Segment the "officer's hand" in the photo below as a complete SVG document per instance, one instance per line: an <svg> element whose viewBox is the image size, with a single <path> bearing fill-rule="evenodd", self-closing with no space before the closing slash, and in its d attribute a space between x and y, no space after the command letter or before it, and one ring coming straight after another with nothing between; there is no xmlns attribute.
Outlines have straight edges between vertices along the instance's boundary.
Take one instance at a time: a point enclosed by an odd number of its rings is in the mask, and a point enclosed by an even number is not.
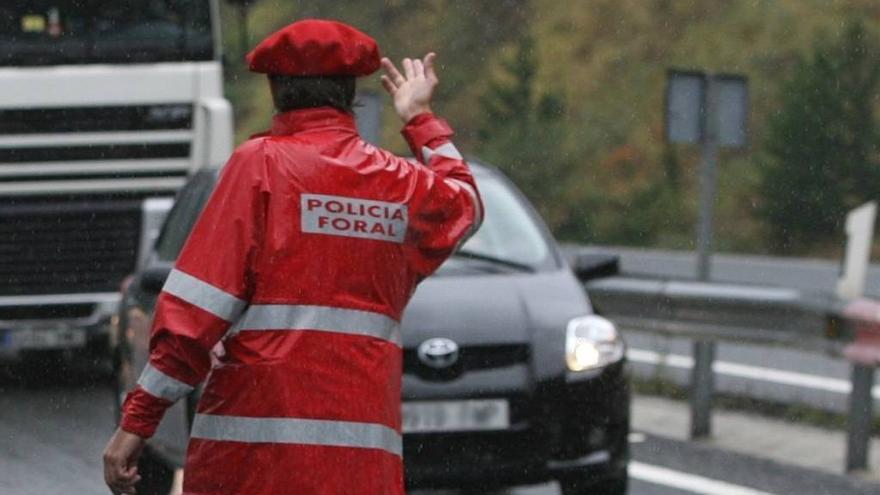
<svg viewBox="0 0 880 495"><path fill-rule="evenodd" d="M116 495L127 494L136 494L135 485L142 478L138 473L137 464L145 443L144 439L131 433L118 429L106 446L103 457L105 481L112 492Z"/></svg>
<svg viewBox="0 0 880 495"><path fill-rule="evenodd" d="M381 62L386 74L382 76L382 82L384 87L393 98L395 110L405 123L413 117L421 113L431 111L430 103L435 89L439 81L435 72L433 63L436 56L434 53L428 53L423 60L417 59L404 58L402 62L404 73L400 73L394 64L387 58L383 58Z"/></svg>

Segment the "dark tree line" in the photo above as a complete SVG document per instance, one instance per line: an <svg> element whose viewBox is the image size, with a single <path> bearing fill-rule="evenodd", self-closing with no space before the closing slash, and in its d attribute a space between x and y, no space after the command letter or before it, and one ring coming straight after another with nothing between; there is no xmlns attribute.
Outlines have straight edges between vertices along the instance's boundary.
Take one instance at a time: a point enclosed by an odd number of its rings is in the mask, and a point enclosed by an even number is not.
<svg viewBox="0 0 880 495"><path fill-rule="evenodd" d="M760 211L768 226L775 251L801 253L832 240L842 239L842 225L847 211L866 201L880 198L880 166L876 117L880 76L880 51L875 40L859 21L849 25L840 39L817 45L810 57L799 61L792 76L782 87L779 110L770 116L765 145L766 159L761 190L762 206Z"/></svg>

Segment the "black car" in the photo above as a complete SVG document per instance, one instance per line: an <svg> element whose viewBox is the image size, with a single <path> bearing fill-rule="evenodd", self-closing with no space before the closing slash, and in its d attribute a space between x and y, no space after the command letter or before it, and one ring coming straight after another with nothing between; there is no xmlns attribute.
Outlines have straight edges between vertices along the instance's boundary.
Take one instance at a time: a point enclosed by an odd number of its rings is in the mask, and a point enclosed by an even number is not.
<svg viewBox="0 0 880 495"><path fill-rule="evenodd" d="M470 162L485 203L485 221L480 230L432 276L421 284L403 316L404 354L403 401L404 454L407 488L467 487L485 489L557 479L564 493L619 494L626 493L630 394L622 340L611 322L594 314L581 282L589 277L606 274L614 259L580 259L573 271L538 216L524 198L499 171ZM216 172L199 172L181 192L168 217L146 268L134 276L125 292L116 335L119 395L131 389L147 360L149 323L155 299L188 233L216 181ZM173 467L182 465L188 430L196 398L192 396L171 409L150 444L152 454Z"/></svg>

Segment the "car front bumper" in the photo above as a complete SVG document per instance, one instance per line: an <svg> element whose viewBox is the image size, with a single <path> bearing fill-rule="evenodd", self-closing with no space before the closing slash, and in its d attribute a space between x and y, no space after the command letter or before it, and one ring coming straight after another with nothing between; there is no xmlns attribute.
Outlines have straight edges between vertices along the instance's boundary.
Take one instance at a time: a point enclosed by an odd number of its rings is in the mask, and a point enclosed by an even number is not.
<svg viewBox="0 0 880 495"><path fill-rule="evenodd" d="M535 394L529 398L511 397L512 420L510 429L502 431L404 434L404 453L407 485L410 489L467 487L484 489L573 477L596 482L625 475L629 456L628 445L630 393L625 363L621 362L577 379L557 379L537 387Z"/></svg>
<svg viewBox="0 0 880 495"><path fill-rule="evenodd" d="M0 360L14 359L24 352L90 348L106 350L113 318L117 311L120 299L120 293L97 293L65 295L0 297L0 314L5 315L19 315L15 318L0 318Z"/></svg>

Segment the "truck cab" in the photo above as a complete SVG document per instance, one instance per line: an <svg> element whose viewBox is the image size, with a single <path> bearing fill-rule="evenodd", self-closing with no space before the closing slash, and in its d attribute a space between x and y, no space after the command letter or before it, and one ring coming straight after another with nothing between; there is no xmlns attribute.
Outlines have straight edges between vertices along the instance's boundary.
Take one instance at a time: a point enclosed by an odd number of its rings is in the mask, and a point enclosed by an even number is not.
<svg viewBox="0 0 880 495"><path fill-rule="evenodd" d="M233 138L231 106L223 95L218 3L211 0L22 0L0 3L0 358L36 351L83 348L88 345L106 346L110 321L118 306L120 282L138 268L177 192L191 174L204 167L221 167L231 152Z"/></svg>

